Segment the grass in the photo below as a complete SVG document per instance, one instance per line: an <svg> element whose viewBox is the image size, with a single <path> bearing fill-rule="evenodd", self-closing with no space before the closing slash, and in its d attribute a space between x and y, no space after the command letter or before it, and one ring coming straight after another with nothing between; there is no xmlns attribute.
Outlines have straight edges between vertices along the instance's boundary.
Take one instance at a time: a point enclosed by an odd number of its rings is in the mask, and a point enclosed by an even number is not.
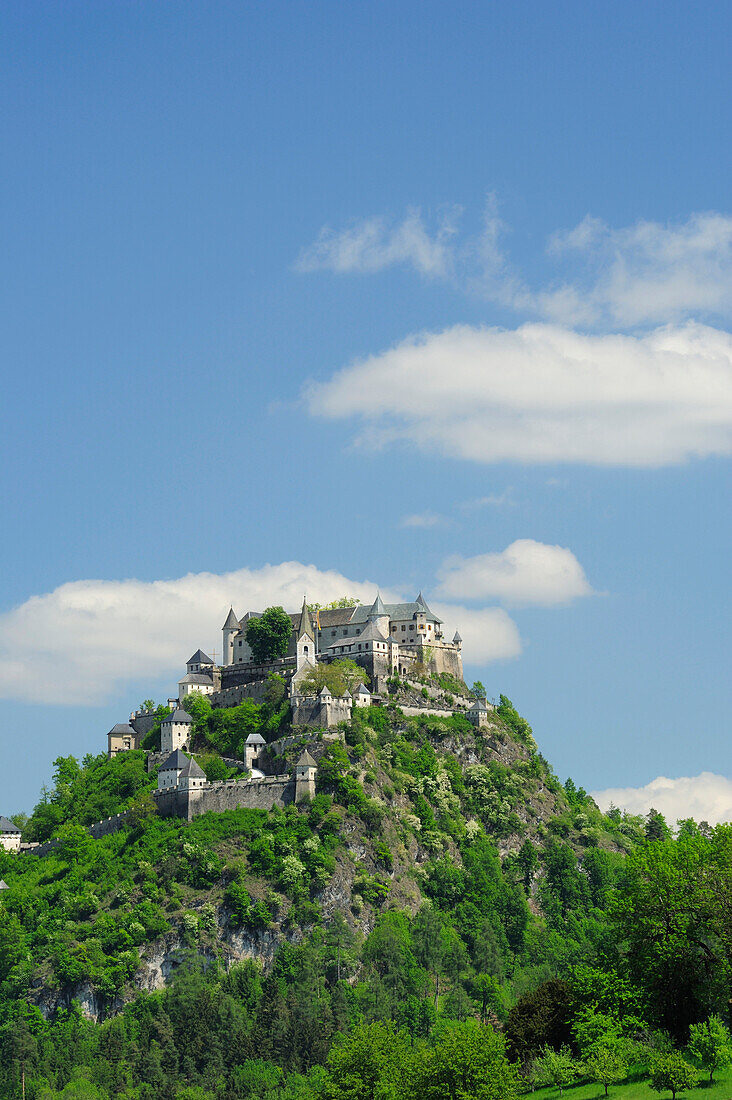
<svg viewBox="0 0 732 1100"><path fill-rule="evenodd" d="M697 1087L677 1094L677 1100L732 1100L732 1069L722 1069L715 1072L715 1080L711 1087L706 1079L702 1079ZM641 1079L609 1087L608 1100L670 1100L671 1091L656 1093L651 1089L647 1079ZM604 1086L595 1083L577 1085L563 1090L562 1100L604 1100ZM559 1100L560 1095L558 1087L548 1087L525 1095L538 1100ZM701 1074L702 1078L709 1076L702 1069Z"/></svg>

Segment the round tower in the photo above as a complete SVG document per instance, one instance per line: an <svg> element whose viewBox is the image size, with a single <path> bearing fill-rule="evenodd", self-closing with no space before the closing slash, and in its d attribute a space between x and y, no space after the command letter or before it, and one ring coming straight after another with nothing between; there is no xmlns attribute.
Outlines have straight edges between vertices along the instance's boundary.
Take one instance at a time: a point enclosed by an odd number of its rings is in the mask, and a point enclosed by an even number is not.
<svg viewBox="0 0 732 1100"><path fill-rule="evenodd" d="M223 636L222 665L228 665L233 664L234 658L234 638L240 629L240 624L233 611L232 606L223 627Z"/></svg>

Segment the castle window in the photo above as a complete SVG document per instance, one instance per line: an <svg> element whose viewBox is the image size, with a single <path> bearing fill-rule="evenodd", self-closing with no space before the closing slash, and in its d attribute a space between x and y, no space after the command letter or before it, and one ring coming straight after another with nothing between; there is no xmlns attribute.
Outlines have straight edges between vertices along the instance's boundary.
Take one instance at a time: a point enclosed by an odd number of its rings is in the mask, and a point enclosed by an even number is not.
<svg viewBox="0 0 732 1100"><path fill-rule="evenodd" d="M401 629L403 633L406 629L406 626L404 625L403 626L402 624Z"/></svg>
<svg viewBox="0 0 732 1100"><path fill-rule="evenodd" d="M336 637L336 630L332 630L331 632L331 636L334 637Z"/></svg>
<svg viewBox="0 0 732 1100"><path fill-rule="evenodd" d="M358 646L358 650L360 651L362 650L362 646L359 642Z"/></svg>
<svg viewBox="0 0 732 1100"><path fill-rule="evenodd" d="M409 629L411 630L409 631L413 631L415 628L413 624L411 624Z"/></svg>

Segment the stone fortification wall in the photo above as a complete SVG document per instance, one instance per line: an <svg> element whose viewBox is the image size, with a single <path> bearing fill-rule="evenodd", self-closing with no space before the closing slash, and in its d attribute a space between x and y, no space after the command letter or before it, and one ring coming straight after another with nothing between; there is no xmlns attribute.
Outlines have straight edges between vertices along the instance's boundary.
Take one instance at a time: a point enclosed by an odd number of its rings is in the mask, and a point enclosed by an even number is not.
<svg viewBox="0 0 732 1100"><path fill-rule="evenodd" d="M151 711L136 714L130 718L130 725L142 739L147 735L154 726L158 717L157 712Z"/></svg>
<svg viewBox="0 0 732 1100"><path fill-rule="evenodd" d="M296 658L292 656L279 659L274 661L256 664L235 664L227 666L221 669L221 692L257 681L265 681L270 673L276 673L287 679L296 671Z"/></svg>
<svg viewBox="0 0 732 1100"><path fill-rule="evenodd" d="M418 706L400 705L400 709L405 716L417 716L421 715L447 718L451 718L455 712L453 709L440 709L427 706Z"/></svg>
<svg viewBox="0 0 732 1100"><path fill-rule="evenodd" d="M208 698L213 708L221 708L237 706L248 699L260 704L264 699L268 680L264 679L226 688L212 693Z"/></svg>
<svg viewBox="0 0 732 1100"><path fill-rule="evenodd" d="M87 831L91 837L97 839L115 833L125 825L129 816L129 812L124 812L102 820L87 827ZM34 854L41 856L48 854L58 847L61 842L57 839L53 839L27 849Z"/></svg>
<svg viewBox="0 0 732 1100"><path fill-rule="evenodd" d="M340 722L351 720L352 702L347 699L332 697L323 699L319 696L292 696L292 726L302 726L323 729L336 725Z"/></svg>
<svg viewBox="0 0 732 1100"><path fill-rule="evenodd" d="M161 764L168 754L152 751L147 751L146 760L146 769L148 774ZM222 757L223 762L230 768L237 768L242 771L248 770L245 762L240 759L234 758ZM208 754L192 753L186 753L194 758Z"/></svg>
<svg viewBox="0 0 732 1100"><path fill-rule="evenodd" d="M246 808L269 810L276 806L283 807L295 801L295 783L291 775L287 774L251 780L231 780L210 784L202 788L188 791L178 789L153 793L161 817L179 817L189 821L201 814L208 812L222 812L233 809Z"/></svg>

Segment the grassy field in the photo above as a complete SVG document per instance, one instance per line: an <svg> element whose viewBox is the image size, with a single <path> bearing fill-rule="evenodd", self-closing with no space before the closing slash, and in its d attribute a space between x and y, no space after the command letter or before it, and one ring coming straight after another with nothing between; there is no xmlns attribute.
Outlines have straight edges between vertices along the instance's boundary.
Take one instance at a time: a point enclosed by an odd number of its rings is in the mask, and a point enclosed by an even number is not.
<svg viewBox="0 0 732 1100"><path fill-rule="evenodd" d="M677 1094L677 1100L725 1100L732 1100L732 1068L716 1071L714 1084L710 1087L707 1080L703 1081L696 1088ZM671 1092L654 1093L646 1079L638 1079L625 1084L609 1086L609 1100L653 1100L660 1097L660 1100L670 1100ZM596 1084L582 1084L564 1089L562 1100L604 1100L604 1086ZM539 1089L526 1095L539 1100L559 1100L560 1095L558 1087Z"/></svg>

